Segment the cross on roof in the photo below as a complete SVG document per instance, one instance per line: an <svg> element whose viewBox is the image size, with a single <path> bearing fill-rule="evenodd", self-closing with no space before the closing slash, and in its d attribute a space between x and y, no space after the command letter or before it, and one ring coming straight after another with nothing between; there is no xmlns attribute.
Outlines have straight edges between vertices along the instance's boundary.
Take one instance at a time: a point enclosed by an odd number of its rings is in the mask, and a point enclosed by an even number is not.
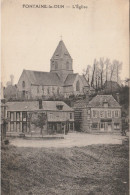
<svg viewBox="0 0 130 195"><path fill-rule="evenodd" d="M62 34L60 37L62 41Z"/></svg>

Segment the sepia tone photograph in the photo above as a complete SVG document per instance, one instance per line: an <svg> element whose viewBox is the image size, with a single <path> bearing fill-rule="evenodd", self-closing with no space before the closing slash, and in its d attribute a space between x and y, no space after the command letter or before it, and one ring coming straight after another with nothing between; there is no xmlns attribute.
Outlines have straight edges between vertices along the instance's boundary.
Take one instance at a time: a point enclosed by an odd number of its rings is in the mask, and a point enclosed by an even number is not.
<svg viewBox="0 0 130 195"><path fill-rule="evenodd" d="M130 109L129 104L129 90L130 86L129 69L129 0L48 0L1 0L1 88L0 92L1 106L1 195L129 195L129 113Z"/></svg>

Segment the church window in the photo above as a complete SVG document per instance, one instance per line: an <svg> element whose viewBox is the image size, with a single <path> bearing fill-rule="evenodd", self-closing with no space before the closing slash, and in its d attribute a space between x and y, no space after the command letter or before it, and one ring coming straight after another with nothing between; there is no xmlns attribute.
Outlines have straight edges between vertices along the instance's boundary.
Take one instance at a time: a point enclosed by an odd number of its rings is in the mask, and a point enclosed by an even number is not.
<svg viewBox="0 0 130 195"><path fill-rule="evenodd" d="M76 91L80 91L80 85L79 81L77 81L76 86Z"/></svg>
<svg viewBox="0 0 130 195"><path fill-rule="evenodd" d="M56 60L55 65L55 70L59 69L58 68L58 64Z"/></svg>
<svg viewBox="0 0 130 195"><path fill-rule="evenodd" d="M66 65L66 69L69 70L69 62L67 60Z"/></svg>
<svg viewBox="0 0 130 195"><path fill-rule="evenodd" d="M25 85L25 81L22 82L22 86L24 89Z"/></svg>

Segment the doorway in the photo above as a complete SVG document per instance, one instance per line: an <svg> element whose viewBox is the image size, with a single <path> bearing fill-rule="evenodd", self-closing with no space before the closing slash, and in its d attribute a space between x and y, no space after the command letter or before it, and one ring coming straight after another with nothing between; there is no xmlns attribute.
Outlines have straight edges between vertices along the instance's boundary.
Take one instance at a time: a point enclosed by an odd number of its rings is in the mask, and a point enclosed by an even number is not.
<svg viewBox="0 0 130 195"><path fill-rule="evenodd" d="M101 131L104 131L105 129L105 123L101 123L100 128Z"/></svg>

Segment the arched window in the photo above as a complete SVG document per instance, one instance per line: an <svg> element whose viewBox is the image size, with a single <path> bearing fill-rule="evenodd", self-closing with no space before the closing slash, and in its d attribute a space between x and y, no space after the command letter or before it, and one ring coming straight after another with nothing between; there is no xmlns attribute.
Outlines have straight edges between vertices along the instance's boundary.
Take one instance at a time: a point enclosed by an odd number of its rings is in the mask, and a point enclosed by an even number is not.
<svg viewBox="0 0 130 195"><path fill-rule="evenodd" d="M24 89L25 85L25 81L22 82L22 86Z"/></svg>
<svg viewBox="0 0 130 195"><path fill-rule="evenodd" d="M79 79L76 84L76 91L80 91L80 86Z"/></svg>
<svg viewBox="0 0 130 195"><path fill-rule="evenodd" d="M66 69L69 70L69 62L67 60L66 65Z"/></svg>
<svg viewBox="0 0 130 195"><path fill-rule="evenodd" d="M55 70L59 69L58 68L58 63L59 62L55 61Z"/></svg>

